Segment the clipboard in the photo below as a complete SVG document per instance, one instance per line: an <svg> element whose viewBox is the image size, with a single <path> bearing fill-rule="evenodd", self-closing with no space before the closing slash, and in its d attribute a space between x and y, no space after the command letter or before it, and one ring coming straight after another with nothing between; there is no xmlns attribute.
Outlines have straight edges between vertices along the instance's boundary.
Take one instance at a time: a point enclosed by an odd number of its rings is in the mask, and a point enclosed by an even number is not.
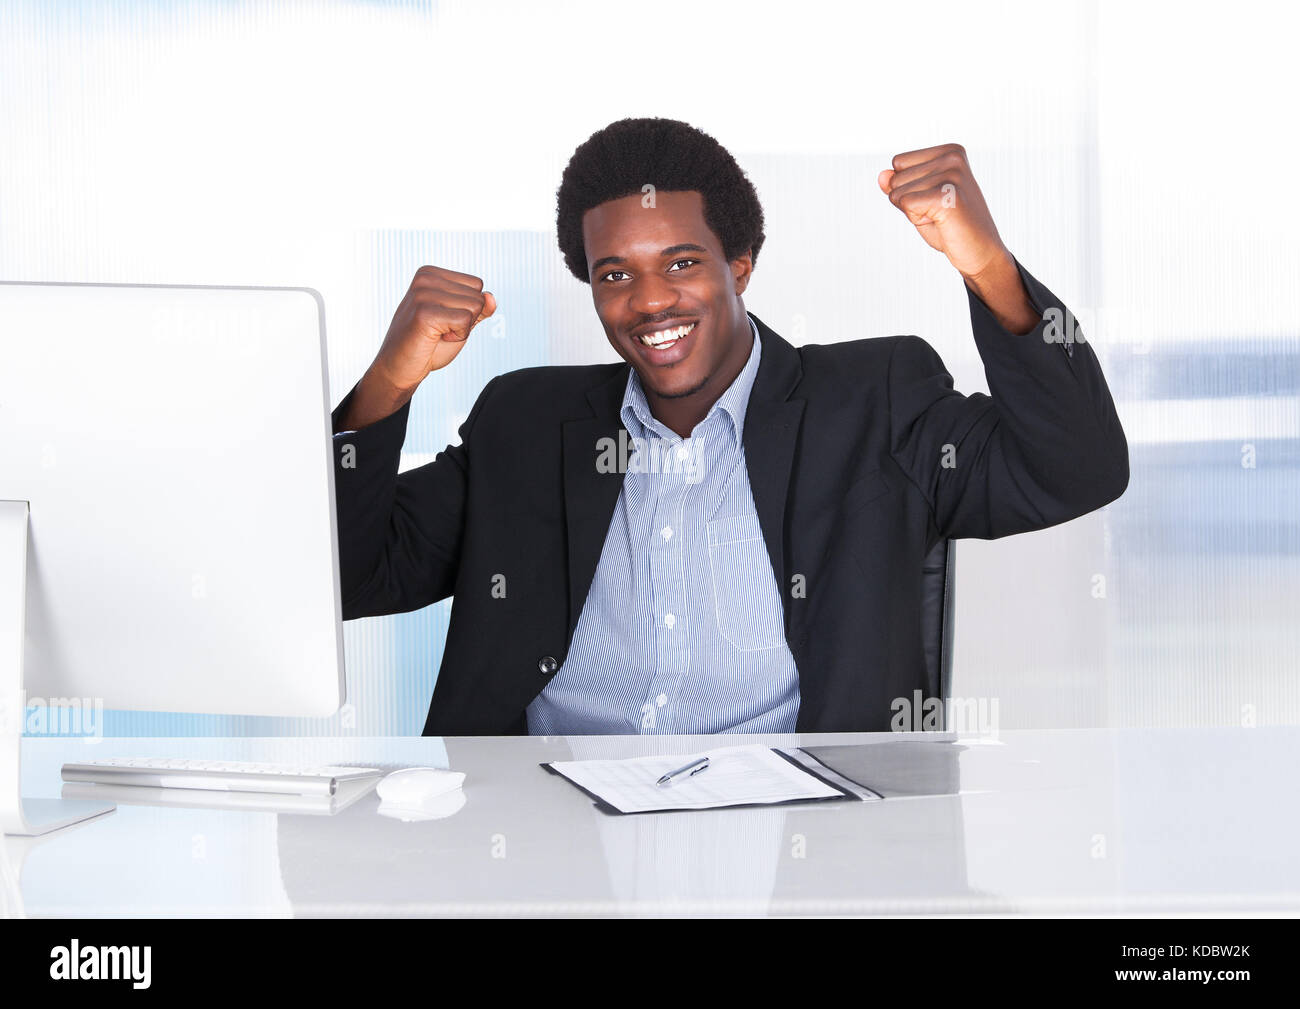
<svg viewBox="0 0 1300 1009"><path fill-rule="evenodd" d="M779 748L756 745L722 747L705 751L722 774L707 782L707 774L661 790L652 785L657 776L703 754L675 754L617 760L553 761L539 764L543 769L564 779L593 800L597 809L608 815L637 815L653 812L681 812L812 803L879 800L881 796L807 757L807 764ZM759 781L744 776L752 773L758 775ZM755 787L762 794L751 795Z"/></svg>

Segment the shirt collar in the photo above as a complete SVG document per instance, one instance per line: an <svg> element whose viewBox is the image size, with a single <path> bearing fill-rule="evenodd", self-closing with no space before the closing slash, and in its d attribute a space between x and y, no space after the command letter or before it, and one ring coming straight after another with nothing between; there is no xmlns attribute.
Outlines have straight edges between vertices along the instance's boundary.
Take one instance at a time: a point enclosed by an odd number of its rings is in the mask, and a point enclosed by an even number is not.
<svg viewBox="0 0 1300 1009"><path fill-rule="evenodd" d="M720 410L729 417L735 442L741 445L748 402L756 376L761 356L761 341L755 321L747 315L753 337L753 344L747 362L735 379L712 406L701 424L705 423ZM620 412L624 425L632 436L645 438L647 429L663 437L676 438L675 434L652 415L636 370L630 369Z"/></svg>

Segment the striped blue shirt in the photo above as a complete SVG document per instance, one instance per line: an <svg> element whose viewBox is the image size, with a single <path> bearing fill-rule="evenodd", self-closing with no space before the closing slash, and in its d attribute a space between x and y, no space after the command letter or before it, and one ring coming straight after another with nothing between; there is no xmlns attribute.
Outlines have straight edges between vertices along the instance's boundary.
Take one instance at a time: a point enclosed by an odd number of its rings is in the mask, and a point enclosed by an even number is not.
<svg viewBox="0 0 1300 1009"><path fill-rule="evenodd" d="M565 662L527 709L529 734L707 734L729 732L794 732L800 699L797 667L785 640L782 603L761 531L749 481L742 440L747 404L762 354L759 333L752 319L753 345L746 365L685 441L653 417L635 369L630 371L620 414L631 440L623 483L594 577Z"/></svg>

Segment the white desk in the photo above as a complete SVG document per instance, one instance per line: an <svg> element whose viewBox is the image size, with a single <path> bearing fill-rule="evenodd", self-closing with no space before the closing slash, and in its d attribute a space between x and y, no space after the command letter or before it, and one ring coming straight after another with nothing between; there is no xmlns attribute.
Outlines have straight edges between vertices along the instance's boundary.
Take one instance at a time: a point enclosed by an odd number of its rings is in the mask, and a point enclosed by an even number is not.
<svg viewBox="0 0 1300 1009"><path fill-rule="evenodd" d="M59 766L67 760L135 756L447 766L466 772L466 805L447 820L407 823L379 816L374 792L333 816L119 805L114 814L44 839L5 838L8 912L34 916L353 915L555 915L971 913L1077 914L1292 913L1300 910L1300 814L1295 777L1300 755L1300 729L1003 731L1000 744L953 749L962 795L613 817L600 812L570 783L539 768L541 761L695 751L727 742L787 745L898 741L893 734L695 737L489 737L373 739L27 739L23 747L26 795L60 795Z"/></svg>

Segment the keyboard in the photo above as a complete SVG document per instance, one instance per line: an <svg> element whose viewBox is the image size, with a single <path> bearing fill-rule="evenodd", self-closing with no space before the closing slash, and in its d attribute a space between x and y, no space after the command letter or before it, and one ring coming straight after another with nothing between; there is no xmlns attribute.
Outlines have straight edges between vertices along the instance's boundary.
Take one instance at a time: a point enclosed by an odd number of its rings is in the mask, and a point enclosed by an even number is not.
<svg viewBox="0 0 1300 1009"><path fill-rule="evenodd" d="M274 793L296 795L334 795L341 783L381 777L384 772L375 768L200 760L188 760L157 758L112 758L81 763L65 763L62 768L63 781L236 792Z"/></svg>

